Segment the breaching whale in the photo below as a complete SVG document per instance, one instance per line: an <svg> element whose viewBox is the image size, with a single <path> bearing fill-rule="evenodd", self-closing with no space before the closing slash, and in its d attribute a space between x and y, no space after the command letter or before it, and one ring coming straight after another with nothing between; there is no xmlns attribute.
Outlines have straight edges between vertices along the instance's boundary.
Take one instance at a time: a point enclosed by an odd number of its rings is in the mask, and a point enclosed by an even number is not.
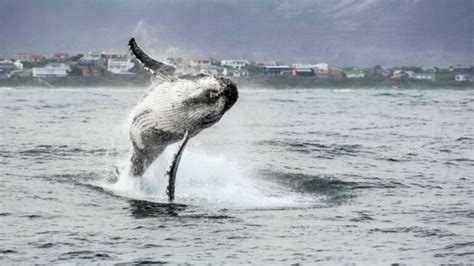
<svg viewBox="0 0 474 266"><path fill-rule="evenodd" d="M170 202L174 200L174 191L176 175L179 163L187 141L204 129L210 127L220 120L224 113L230 109L238 99L237 85L227 78L202 74L175 75L175 67L155 60L142 51L133 37L128 44L132 55L139 61L142 66L153 74L153 82L142 98L134 108L131 113L130 138L133 145L133 154L131 160L131 175L138 177L143 175L148 168L170 144L181 141L177 152L173 158L166 174L168 181L167 194Z"/></svg>

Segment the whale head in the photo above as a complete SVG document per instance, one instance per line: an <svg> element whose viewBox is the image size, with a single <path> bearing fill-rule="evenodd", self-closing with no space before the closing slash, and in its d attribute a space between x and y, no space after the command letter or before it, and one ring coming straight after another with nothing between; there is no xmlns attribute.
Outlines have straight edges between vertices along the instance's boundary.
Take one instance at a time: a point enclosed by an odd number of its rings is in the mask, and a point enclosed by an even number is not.
<svg viewBox="0 0 474 266"><path fill-rule="evenodd" d="M238 92L237 87L234 82L224 77L216 77L200 74L189 77L181 77L185 80L191 80L194 84L187 91L188 93L184 97L183 104L190 116L198 120L191 123L198 127L205 128L210 126L219 121L222 116L234 105L238 98Z"/></svg>

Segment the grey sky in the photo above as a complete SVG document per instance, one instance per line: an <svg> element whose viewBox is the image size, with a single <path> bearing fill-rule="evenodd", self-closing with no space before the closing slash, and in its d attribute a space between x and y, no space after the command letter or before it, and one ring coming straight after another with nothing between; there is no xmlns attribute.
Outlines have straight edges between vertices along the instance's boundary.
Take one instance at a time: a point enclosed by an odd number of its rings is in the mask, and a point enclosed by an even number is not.
<svg viewBox="0 0 474 266"><path fill-rule="evenodd" d="M187 56L200 54L222 58L245 58L257 60L273 60L310 63L323 61L342 66L365 66L378 64L391 65L437 65L474 64L474 0L331 0L309 1L305 0L291 1L229 1L215 0L193 1L172 0L160 1L124 1L0 0L0 57L13 57L16 53L29 52L49 55L57 50L75 53L93 51L125 52L127 39L133 35L149 51L159 57L172 56Z"/></svg>

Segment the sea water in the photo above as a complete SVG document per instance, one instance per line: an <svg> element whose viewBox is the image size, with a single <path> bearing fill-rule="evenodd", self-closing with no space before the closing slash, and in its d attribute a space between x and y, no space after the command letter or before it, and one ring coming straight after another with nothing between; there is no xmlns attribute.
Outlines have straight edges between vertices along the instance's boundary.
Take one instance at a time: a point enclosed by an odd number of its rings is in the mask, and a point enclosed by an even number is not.
<svg viewBox="0 0 474 266"><path fill-rule="evenodd" d="M177 176L175 204L167 204L165 171L177 145L170 146L140 180L129 176L131 149L127 124L129 112L144 92L140 88L36 89L0 88L0 263L34 262L41 263L88 263L92 262L129 263L227 263L282 264L323 262L336 263L447 263L474 262L474 90L299 89L241 88L239 100L220 122L190 140L183 156Z"/></svg>

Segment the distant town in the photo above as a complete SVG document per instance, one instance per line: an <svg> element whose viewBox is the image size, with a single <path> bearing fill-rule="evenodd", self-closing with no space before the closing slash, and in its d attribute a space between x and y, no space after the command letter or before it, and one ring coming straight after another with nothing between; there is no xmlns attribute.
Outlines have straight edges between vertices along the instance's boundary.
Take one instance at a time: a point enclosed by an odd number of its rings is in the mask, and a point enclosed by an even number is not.
<svg viewBox="0 0 474 266"><path fill-rule="evenodd" d="M322 62L312 64L295 62L290 64L273 61L258 62L242 59L230 59L220 60L203 56L196 56L188 58L167 58L166 63L174 65L180 73L201 73L228 76L246 84L265 85L279 87L324 87L345 86L366 87L379 86L395 88L406 87L440 87L444 86L473 87L474 66L454 65L447 68L411 66L392 67L390 68L379 65L368 68L338 67ZM56 52L50 57L28 53L16 55L15 59L0 59L0 86L38 86L42 87L71 86L121 86L146 85L149 81L150 74L141 67L136 60L126 54L104 53L91 53L72 55L62 52Z"/></svg>

